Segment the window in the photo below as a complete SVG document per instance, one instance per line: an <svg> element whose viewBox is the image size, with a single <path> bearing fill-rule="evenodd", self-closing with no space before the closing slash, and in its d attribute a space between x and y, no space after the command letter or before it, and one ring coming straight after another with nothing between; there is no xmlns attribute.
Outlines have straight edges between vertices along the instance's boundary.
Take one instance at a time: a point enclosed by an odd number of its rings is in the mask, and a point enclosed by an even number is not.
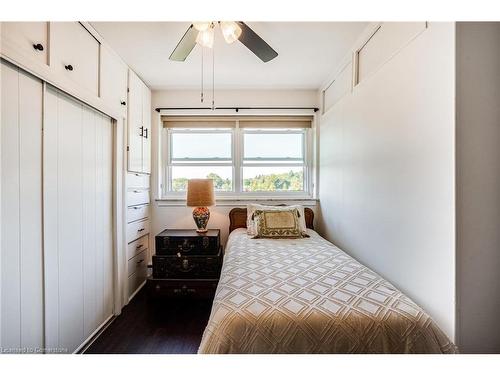
<svg viewBox="0 0 500 375"><path fill-rule="evenodd" d="M203 130L195 129L171 129L169 133L170 154L169 159L170 172L169 191L174 192L182 192L186 190L187 184L187 180L193 178L213 178L215 190L229 192L233 191L233 133L231 129L207 129Z"/></svg>
<svg viewBox="0 0 500 375"><path fill-rule="evenodd" d="M251 130L243 130L243 155L242 166L243 184L242 188L243 192L256 192L260 191L271 192L304 192L304 176L305 160L304 156L305 140L305 130L277 130L253 129Z"/></svg>
<svg viewBox="0 0 500 375"><path fill-rule="evenodd" d="M179 197L185 194L188 178L212 178L218 196L238 197L247 196L263 196L267 197L290 196L305 197L310 195L312 189L310 163L312 138L310 134L311 118L264 118L209 118L162 118L164 125L163 135L164 161L164 174L162 188L164 197Z"/></svg>

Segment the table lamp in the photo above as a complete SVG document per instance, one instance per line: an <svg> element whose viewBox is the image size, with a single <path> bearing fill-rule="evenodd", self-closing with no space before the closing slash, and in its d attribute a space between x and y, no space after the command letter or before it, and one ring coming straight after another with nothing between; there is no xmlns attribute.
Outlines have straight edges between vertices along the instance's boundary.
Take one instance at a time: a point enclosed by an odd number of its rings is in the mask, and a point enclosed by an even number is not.
<svg viewBox="0 0 500 375"><path fill-rule="evenodd" d="M187 189L187 207L195 207L193 210L193 218L198 228L197 233L203 233L207 232L206 226L209 220L210 214L208 207L215 205L214 188L212 179L189 179Z"/></svg>

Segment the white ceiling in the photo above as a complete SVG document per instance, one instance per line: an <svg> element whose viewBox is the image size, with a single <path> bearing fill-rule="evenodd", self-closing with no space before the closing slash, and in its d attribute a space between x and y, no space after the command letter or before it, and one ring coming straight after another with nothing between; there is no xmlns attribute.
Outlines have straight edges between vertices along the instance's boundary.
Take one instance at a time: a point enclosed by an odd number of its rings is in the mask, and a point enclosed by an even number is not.
<svg viewBox="0 0 500 375"><path fill-rule="evenodd" d="M219 28L216 30L215 53L215 86L220 89L318 89L339 64L367 24L362 22L245 22L280 54L268 63L264 63L238 41L230 45L224 42ZM201 77L201 46L196 46L185 62L169 61L169 56L190 24L189 22L92 22L93 26L130 67L153 89L194 89L200 87ZM205 49L205 84L211 84L211 50Z"/></svg>

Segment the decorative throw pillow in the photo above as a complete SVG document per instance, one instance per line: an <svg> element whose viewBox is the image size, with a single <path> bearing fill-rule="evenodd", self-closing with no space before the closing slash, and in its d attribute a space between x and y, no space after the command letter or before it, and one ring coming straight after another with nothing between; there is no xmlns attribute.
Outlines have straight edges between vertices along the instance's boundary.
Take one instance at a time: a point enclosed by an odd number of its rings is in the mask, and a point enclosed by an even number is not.
<svg viewBox="0 0 500 375"><path fill-rule="evenodd" d="M257 204L247 204L247 234L253 236L257 234L255 225L254 214L256 210L276 210L281 211L298 209L299 225L303 233L306 233L307 230L305 218L305 212L304 207L300 205L282 206L269 206Z"/></svg>
<svg viewBox="0 0 500 375"><path fill-rule="evenodd" d="M296 208L292 210L256 210L254 213L254 217L256 233L254 238L302 238L305 234L300 227L298 214L300 214Z"/></svg>

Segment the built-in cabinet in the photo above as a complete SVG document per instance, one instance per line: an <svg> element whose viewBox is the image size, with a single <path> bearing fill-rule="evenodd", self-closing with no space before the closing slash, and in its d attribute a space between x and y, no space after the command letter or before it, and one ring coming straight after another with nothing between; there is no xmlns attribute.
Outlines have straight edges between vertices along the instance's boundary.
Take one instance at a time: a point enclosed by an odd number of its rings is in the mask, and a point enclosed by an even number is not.
<svg viewBox="0 0 500 375"><path fill-rule="evenodd" d="M65 352L74 352L127 302L144 283L149 259L150 198L149 187L151 123L151 91L86 22L1 22L1 179L1 261L0 348L14 352L22 348L51 348ZM118 173L114 167L128 150L127 165ZM121 173L127 173L127 169L133 171L124 180ZM126 150L116 151L125 144ZM126 203L120 208L123 196Z"/></svg>
<svg viewBox="0 0 500 375"><path fill-rule="evenodd" d="M1 132L1 159L2 163L1 194L1 347L13 350L53 348L72 353L113 314L113 202L113 135L111 119L8 63L1 62L2 115Z"/></svg>
<svg viewBox="0 0 500 375"><path fill-rule="evenodd" d="M73 22L1 22L1 53L2 57L17 65L68 93L78 99L115 118L119 116L126 117L128 67L108 45L104 43L98 34L87 23Z"/></svg>
<svg viewBox="0 0 500 375"><path fill-rule="evenodd" d="M16 49L21 53L27 56L31 59L35 60L44 65L48 65L49 49L49 22L2 22L1 35L2 33L2 46L10 46Z"/></svg>
<svg viewBox="0 0 500 375"><path fill-rule="evenodd" d="M51 44L50 42L51 56L50 63L56 73L64 76L73 81L78 87L86 89L92 94L98 96L99 94L99 56L100 44L79 22L55 22L50 25Z"/></svg>
<svg viewBox="0 0 500 375"><path fill-rule="evenodd" d="M121 109L121 113L125 118L127 115L127 100L128 78L128 67L108 46L101 46L100 84L101 90L100 94L103 100L111 105L115 106L119 105Z"/></svg>
<svg viewBox="0 0 500 375"><path fill-rule="evenodd" d="M145 173L150 173L151 149L151 93L149 89L133 71L129 70L129 94L128 117L128 170L132 172Z"/></svg>

